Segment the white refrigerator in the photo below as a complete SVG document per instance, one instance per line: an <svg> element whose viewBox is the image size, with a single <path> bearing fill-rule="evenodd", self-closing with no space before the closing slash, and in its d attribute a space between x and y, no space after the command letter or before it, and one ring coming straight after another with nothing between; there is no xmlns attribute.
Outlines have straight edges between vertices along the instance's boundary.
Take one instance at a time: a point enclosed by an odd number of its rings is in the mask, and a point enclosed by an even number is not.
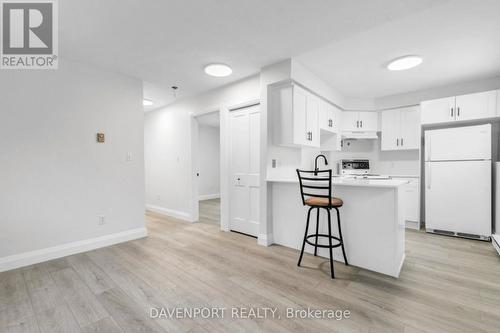
<svg viewBox="0 0 500 333"><path fill-rule="evenodd" d="M491 150L491 124L474 126L460 127L425 131L425 223L427 231L443 234L485 240L490 239L492 226L492 173Z"/></svg>

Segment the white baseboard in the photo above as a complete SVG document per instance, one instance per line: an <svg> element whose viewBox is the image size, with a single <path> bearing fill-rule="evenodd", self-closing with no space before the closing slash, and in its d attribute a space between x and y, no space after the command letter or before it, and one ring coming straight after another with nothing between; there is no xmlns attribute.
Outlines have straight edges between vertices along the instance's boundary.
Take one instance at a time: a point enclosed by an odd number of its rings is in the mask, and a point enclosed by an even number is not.
<svg viewBox="0 0 500 333"><path fill-rule="evenodd" d="M400 273L404 263L405 259L405 254L403 254L401 261L398 268L397 269L397 270L394 275L391 276L398 278L399 278Z"/></svg>
<svg viewBox="0 0 500 333"><path fill-rule="evenodd" d="M270 246L272 243L273 245L273 234L259 234L257 243L262 246Z"/></svg>
<svg viewBox="0 0 500 333"><path fill-rule="evenodd" d="M495 234L493 235L492 236L492 243L494 247L500 255L500 234Z"/></svg>
<svg viewBox="0 0 500 333"><path fill-rule="evenodd" d="M103 236L74 242L73 242L51 247L0 258L0 272L22 267L42 262L67 256L92 250L136 239L147 237L147 228L138 228Z"/></svg>
<svg viewBox="0 0 500 333"><path fill-rule="evenodd" d="M206 195L199 195L199 201L214 199L216 199L220 198L220 194L208 194Z"/></svg>
<svg viewBox="0 0 500 333"><path fill-rule="evenodd" d="M190 222L194 222L190 214L186 213L187 212L178 211L166 208L159 206L151 205L147 204L146 207L147 210L163 215Z"/></svg>
<svg viewBox="0 0 500 333"><path fill-rule="evenodd" d="M420 230L420 222L416 221L412 221L406 220L405 222L405 226L406 228L416 230Z"/></svg>

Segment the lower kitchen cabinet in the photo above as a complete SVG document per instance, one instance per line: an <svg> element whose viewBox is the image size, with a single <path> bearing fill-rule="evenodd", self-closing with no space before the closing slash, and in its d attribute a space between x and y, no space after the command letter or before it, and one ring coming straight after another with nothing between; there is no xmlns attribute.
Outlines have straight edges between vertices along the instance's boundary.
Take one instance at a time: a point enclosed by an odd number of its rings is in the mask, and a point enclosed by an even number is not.
<svg viewBox="0 0 500 333"><path fill-rule="evenodd" d="M406 228L418 230L420 229L420 191L419 187L420 182L418 178L408 178L409 183L403 188L404 212Z"/></svg>

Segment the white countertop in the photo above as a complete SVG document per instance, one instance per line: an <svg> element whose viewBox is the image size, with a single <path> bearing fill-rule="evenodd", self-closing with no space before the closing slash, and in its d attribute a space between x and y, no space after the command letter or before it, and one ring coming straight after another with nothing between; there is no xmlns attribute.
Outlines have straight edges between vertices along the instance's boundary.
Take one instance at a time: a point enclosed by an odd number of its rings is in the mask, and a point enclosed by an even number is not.
<svg viewBox="0 0 500 333"><path fill-rule="evenodd" d="M366 187L373 187L396 188L405 185L409 183L409 181L401 179L359 179L339 177L332 177L332 185L337 186L343 186ZM298 183L298 178L271 178L266 180L267 182L286 183Z"/></svg>

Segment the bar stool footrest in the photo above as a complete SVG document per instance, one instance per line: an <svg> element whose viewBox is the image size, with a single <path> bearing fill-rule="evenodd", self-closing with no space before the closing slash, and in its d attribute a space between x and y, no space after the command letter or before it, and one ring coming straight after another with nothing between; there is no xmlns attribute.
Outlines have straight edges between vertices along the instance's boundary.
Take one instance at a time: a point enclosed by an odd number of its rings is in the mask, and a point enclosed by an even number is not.
<svg viewBox="0 0 500 333"><path fill-rule="evenodd" d="M313 234L307 236L305 242L310 245L313 246L323 248L334 248L338 247L342 245L342 242L340 238L332 236L330 236L327 234ZM307 239L312 238L316 238L316 236L321 237L327 238L328 239L329 237L337 242L336 244L332 244L332 246L328 245L317 244L312 242ZM318 241L319 243L319 238Z"/></svg>

